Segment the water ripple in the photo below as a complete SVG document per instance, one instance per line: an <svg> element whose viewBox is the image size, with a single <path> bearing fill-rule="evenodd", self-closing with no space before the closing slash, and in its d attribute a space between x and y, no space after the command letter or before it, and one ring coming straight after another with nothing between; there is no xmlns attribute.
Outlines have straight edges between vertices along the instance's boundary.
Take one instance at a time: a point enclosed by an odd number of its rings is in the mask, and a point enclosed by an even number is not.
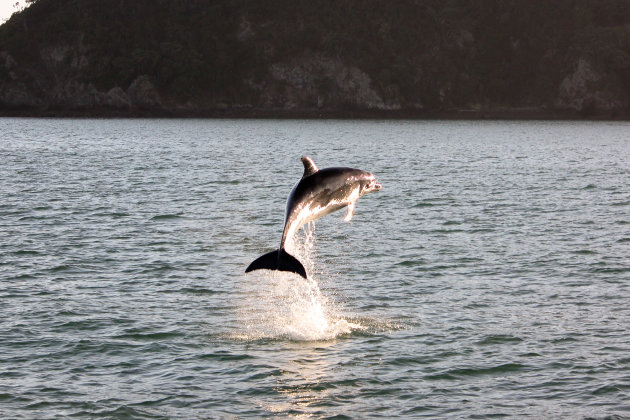
<svg viewBox="0 0 630 420"><path fill-rule="evenodd" d="M630 254L630 147L627 123L396 121L75 120L1 119L0 215L0 418L258 418L281 417L366 418L381 417L474 418L621 418L629 413L630 361L628 258ZM293 244L312 276L307 282L288 274L242 273L250 260L278 245L287 193L302 174L299 156L310 154L320 166L352 165L377 174L384 190L361 199L350 224L337 212L320 220Z"/></svg>

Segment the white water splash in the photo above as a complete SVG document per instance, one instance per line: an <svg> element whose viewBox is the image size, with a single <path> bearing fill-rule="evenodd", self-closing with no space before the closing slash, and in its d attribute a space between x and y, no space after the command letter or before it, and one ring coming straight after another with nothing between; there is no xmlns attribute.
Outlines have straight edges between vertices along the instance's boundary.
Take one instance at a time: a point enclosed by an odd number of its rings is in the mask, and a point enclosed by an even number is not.
<svg viewBox="0 0 630 420"><path fill-rule="evenodd" d="M292 273L264 270L256 271L248 276L244 289L245 295L238 314L243 331L238 334L239 338L248 340L265 339L285 339L301 341L329 340L364 328L359 324L347 321L339 312L336 304L321 292L317 279L314 244L315 238L314 224L310 223L295 236L295 240L287 241L286 250L300 260L309 275L308 280Z"/></svg>

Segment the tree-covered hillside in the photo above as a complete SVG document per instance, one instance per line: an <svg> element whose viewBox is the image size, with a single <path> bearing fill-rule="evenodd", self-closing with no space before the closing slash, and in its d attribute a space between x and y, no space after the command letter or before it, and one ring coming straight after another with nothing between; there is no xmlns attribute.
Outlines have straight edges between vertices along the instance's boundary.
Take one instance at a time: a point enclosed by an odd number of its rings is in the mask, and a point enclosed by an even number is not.
<svg viewBox="0 0 630 420"><path fill-rule="evenodd" d="M279 114L340 115L350 112L391 115L402 115L522 113L539 115L628 116L630 94L630 2L621 0L132 0L38 0L0 27L0 112L34 114L134 115L139 114L212 115L235 113L241 115Z"/></svg>

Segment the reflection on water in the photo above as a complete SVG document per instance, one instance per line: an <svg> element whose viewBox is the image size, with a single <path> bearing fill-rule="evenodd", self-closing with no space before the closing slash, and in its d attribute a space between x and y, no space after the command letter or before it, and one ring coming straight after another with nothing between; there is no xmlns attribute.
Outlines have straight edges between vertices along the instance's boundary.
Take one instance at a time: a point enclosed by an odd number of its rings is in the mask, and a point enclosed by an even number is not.
<svg viewBox="0 0 630 420"><path fill-rule="evenodd" d="M314 342L287 343L285 349L287 357L286 363L280 366L280 373L277 377L273 389L277 394L277 398L271 398L272 402L257 401L260 407L272 413L280 413L297 418L310 417L318 412L322 406L330 406L331 390L336 387L332 384L335 375L330 372L331 367L338 364L340 360L328 360L336 352L329 352L330 348L339 344L334 340Z"/></svg>

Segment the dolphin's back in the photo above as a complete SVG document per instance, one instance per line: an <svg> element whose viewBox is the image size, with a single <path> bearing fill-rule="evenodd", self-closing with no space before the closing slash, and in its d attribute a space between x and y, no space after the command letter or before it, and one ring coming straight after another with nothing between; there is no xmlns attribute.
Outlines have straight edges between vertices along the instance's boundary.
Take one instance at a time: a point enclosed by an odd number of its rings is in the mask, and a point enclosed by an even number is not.
<svg viewBox="0 0 630 420"><path fill-rule="evenodd" d="M281 246L282 248L287 237L298 229L305 223L319 218L347 206L346 198L357 185L348 180L366 173L358 169L343 167L331 167L322 169L310 175L304 177L295 185L288 198L286 207L284 228ZM314 209L318 209L317 213L304 218L304 212L309 212Z"/></svg>
<svg viewBox="0 0 630 420"><path fill-rule="evenodd" d="M348 182L349 177L362 175L363 171L351 168L325 168L309 176L302 178L295 186L288 197L285 217L285 221L289 220L292 212L301 210L306 205L318 204L325 206L332 202L341 200L346 197L350 189L355 187L353 184Z"/></svg>

